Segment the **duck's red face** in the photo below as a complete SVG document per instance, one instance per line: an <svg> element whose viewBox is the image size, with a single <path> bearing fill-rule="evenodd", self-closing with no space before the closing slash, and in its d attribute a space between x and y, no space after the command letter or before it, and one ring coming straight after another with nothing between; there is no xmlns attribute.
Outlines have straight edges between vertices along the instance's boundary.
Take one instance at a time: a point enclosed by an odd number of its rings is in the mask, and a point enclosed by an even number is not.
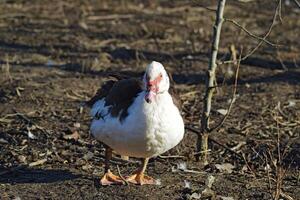
<svg viewBox="0 0 300 200"><path fill-rule="evenodd" d="M159 91L159 85L163 78L163 76L161 72L160 74L153 79L150 77L146 75L146 92L145 99L147 103L152 103L156 96Z"/></svg>
<svg viewBox="0 0 300 200"><path fill-rule="evenodd" d="M144 76L143 82L144 82L145 97L145 101L148 103L152 103L153 101L157 99L156 96L165 92L168 91L169 87L169 79L167 74L162 64L158 62L154 61L150 63L146 69Z"/></svg>

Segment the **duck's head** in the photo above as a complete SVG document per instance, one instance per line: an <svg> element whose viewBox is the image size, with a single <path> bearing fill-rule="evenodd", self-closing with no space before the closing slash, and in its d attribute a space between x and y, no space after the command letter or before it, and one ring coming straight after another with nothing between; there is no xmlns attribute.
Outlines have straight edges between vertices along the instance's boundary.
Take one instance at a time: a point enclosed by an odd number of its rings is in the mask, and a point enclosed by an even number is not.
<svg viewBox="0 0 300 200"><path fill-rule="evenodd" d="M147 67L143 78L144 86L146 92L145 99L147 103L152 103L155 99L158 94L163 93L168 91L170 85L168 75L162 64L158 62L154 61L152 61Z"/></svg>

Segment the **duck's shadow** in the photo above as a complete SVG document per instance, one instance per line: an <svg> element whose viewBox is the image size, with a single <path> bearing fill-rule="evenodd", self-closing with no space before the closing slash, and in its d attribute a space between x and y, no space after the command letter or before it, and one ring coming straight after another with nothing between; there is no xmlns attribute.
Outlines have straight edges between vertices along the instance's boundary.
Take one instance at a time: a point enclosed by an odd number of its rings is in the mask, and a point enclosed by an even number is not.
<svg viewBox="0 0 300 200"><path fill-rule="evenodd" d="M81 175L72 173L72 172L66 170L54 169L44 169L26 168L22 168L17 170L7 169L0 169L0 174L2 170L3 172L10 171L0 176L0 184L7 183L11 184L24 183L50 183L59 182L63 181L76 179L81 177Z"/></svg>

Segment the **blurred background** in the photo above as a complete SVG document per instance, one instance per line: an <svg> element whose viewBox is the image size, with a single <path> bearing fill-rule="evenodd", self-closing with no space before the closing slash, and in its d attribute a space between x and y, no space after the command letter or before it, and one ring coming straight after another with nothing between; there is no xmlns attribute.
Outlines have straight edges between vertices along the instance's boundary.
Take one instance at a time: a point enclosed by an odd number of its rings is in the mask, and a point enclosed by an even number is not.
<svg viewBox="0 0 300 200"><path fill-rule="evenodd" d="M199 129L199 122L205 89L205 72L208 66L217 1L185 1L149 0L145 1L105 0L51 0L0 0L0 195L0 199L93 199L97 198L108 199L189 199L195 193L199 195L205 186L205 181L209 173L216 177L213 189L217 198L228 197L235 199L270 199L278 176L275 165L270 161L278 157L278 134L280 140L282 159L281 165L288 166L282 182L284 192L295 199L299 198L300 128L300 17L300 9L295 0L227 0L224 16L227 20L223 24L218 58L220 62L237 58L241 52L243 57L248 54L264 39L259 48L252 54L241 62L237 91L237 98L230 115L222 128L212 135L211 150L210 154L211 164L203 169L194 159L196 135L188 130L182 143L176 148L165 154L180 156L175 159L158 158L150 163L149 173L162 181L162 186L140 187L101 188L97 183L99 177L103 172L103 148L89 136L89 110L83 106L83 102L93 96L102 83L108 79L107 73L116 72L132 76L140 76L149 62L153 60L160 61L172 75L183 103L182 110L186 125ZM236 67L235 63L218 65L217 77L218 89L213 102L212 123L218 122L223 116L231 100ZM126 164L118 159L114 164L119 164L121 172L126 174L136 167L135 160ZM199 173L179 173L173 170L184 162L189 169L199 170ZM221 171L215 164L231 163L233 171ZM248 31L242 30L239 26L245 27Z"/></svg>

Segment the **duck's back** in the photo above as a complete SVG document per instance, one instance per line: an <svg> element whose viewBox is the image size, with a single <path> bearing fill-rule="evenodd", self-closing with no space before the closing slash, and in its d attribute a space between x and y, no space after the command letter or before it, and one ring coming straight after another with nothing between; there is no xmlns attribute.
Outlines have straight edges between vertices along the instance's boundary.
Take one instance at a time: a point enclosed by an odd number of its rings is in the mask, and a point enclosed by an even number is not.
<svg viewBox="0 0 300 200"><path fill-rule="evenodd" d="M117 81L110 80L103 84L103 86L98 90L96 95L87 103L92 106L91 115L94 119L103 119L107 115L111 115L112 118L117 118L121 121L127 117L128 113L128 108L133 102L136 97L142 90L142 82L138 79L133 78L129 79L125 79Z"/></svg>

